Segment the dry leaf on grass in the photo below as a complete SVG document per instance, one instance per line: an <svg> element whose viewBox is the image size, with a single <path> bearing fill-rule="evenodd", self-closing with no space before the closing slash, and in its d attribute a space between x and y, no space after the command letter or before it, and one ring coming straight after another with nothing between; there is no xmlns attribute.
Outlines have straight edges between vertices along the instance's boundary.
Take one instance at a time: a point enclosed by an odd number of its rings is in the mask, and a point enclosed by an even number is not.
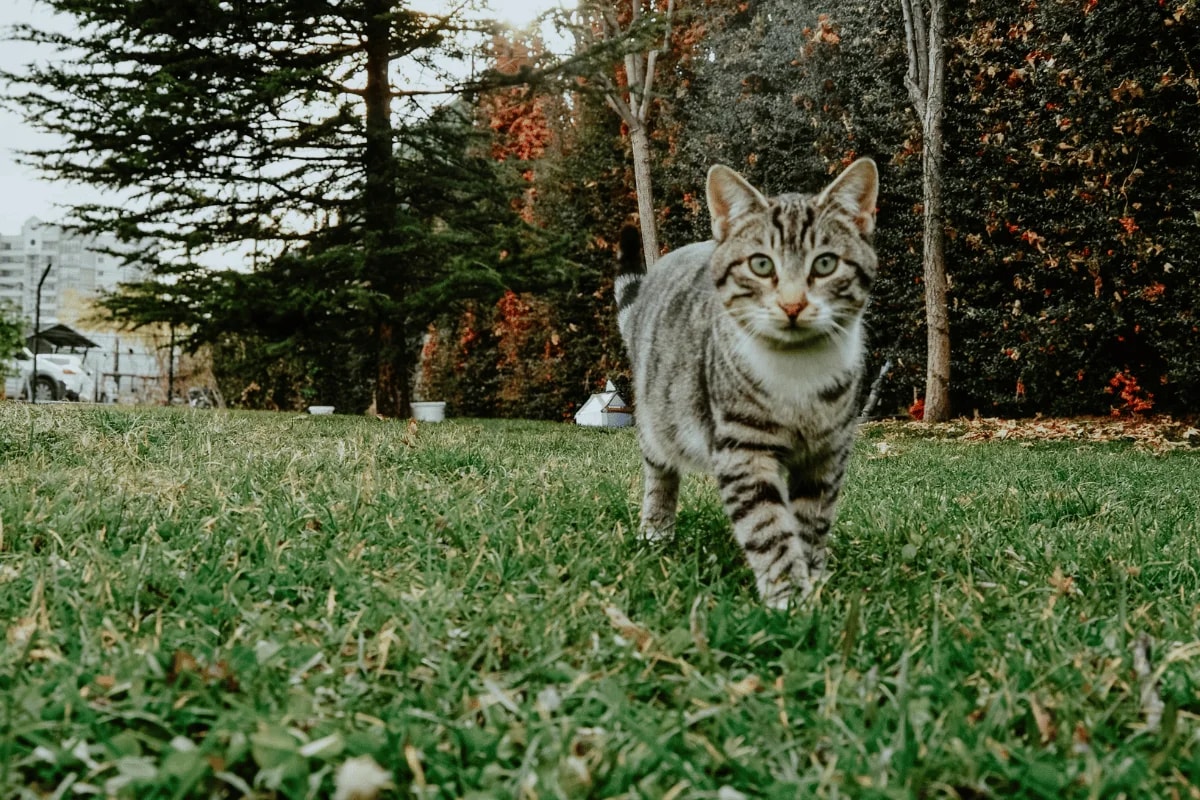
<svg viewBox="0 0 1200 800"><path fill-rule="evenodd" d="M1036 696L1030 695L1029 702L1040 737L1040 743L1044 745L1050 743L1055 739L1057 731L1052 714L1040 704Z"/></svg>
<svg viewBox="0 0 1200 800"><path fill-rule="evenodd" d="M604 611L610 622L622 637L634 643L638 650L643 652L650 646L653 637L649 630L632 622L624 612L613 606L605 606Z"/></svg>
<svg viewBox="0 0 1200 800"><path fill-rule="evenodd" d="M22 650L29 645L37 628L37 620L32 617L23 617L16 620L7 630L7 642L13 649Z"/></svg>
<svg viewBox="0 0 1200 800"><path fill-rule="evenodd" d="M907 422L902 425L904 430L918 436L960 441L988 441L992 440L1034 442L1049 441L1107 442L1118 441L1132 442L1136 447L1159 453L1181 448L1200 447L1200 430L1190 424L1164 416L1139 418L1096 417L1011 419L989 418L960 419L945 423Z"/></svg>
<svg viewBox="0 0 1200 800"><path fill-rule="evenodd" d="M1156 676L1152 668L1149 656L1150 638L1142 633L1135 642L1133 649L1133 667L1138 680L1140 692L1140 705L1145 721L1145 732L1150 733L1157 731L1160 725L1164 709L1164 704L1158 692Z"/></svg>
<svg viewBox="0 0 1200 800"><path fill-rule="evenodd" d="M382 790L393 787L390 771L384 770L369 754L347 760L338 769L335 778L335 791L332 800L374 800Z"/></svg>
<svg viewBox="0 0 1200 800"><path fill-rule="evenodd" d="M741 680L727 684L725 688L735 702L747 696L761 691L765 688L763 683L757 674L750 674Z"/></svg>

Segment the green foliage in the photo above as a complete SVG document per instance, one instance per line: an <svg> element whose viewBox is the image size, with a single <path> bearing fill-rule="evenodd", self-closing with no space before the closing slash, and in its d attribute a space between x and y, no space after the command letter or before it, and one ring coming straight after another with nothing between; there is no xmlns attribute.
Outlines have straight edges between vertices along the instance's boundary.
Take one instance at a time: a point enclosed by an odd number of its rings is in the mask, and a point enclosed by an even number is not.
<svg viewBox="0 0 1200 800"><path fill-rule="evenodd" d="M225 5L196 0L167 5L149 0L122 5L64 0L49 4L76 19L71 34L52 34L18 26L18 38L58 45L73 53L70 60L33 66L13 79L11 99L37 127L65 138L66 144L27 153L28 159L53 177L92 183L121 198L111 206L76 206L73 216L86 231L110 231L146 246L135 256L154 265L159 277L106 302L110 312L134 326L164 319L189 330L191 348L232 335L279 349L321 334L334 336L328 352L357 337L376 364L375 396L384 414L404 414L415 347L428 321L450 303L543 281L555 263L512 209L513 176L489 159L461 101L430 110L421 98L437 90L392 85L413 74L450 83L445 65L465 59L465 43L456 38L470 27L459 14L428 16L391 0ZM253 246L259 274L249 283L233 273L196 276L195 256L231 245ZM280 303L268 313L259 313L267 296Z"/></svg>
<svg viewBox="0 0 1200 800"><path fill-rule="evenodd" d="M906 426L870 425L858 447L832 546L832 578L812 600L782 614L761 607L710 478L686 481L677 541L651 548L634 541L640 458L633 433L531 423L458 421L407 428L360 417L101 407L25 408L0 403L0 513L5 525L0 557L0 614L6 646L0 649L0 796L30 798L84 791L117 798L332 797L337 769L349 758L369 756L392 776L395 796L517 798L535 789L545 797L664 797L673 789L705 797L1029 797L1186 796L1200 778L1197 621L1200 459L1188 450L1155 455L1125 443L976 443L913 437ZM1150 675L1138 677L1140 646Z"/></svg>
<svg viewBox="0 0 1200 800"><path fill-rule="evenodd" d="M25 335L23 322L15 311L9 306L5 304L0 304L0 377L4 377L3 371L7 368L7 363L24 345Z"/></svg>
<svg viewBox="0 0 1200 800"><path fill-rule="evenodd" d="M765 1L729 9L718 6L702 44L712 58L696 58L682 83L686 92L669 104L666 123L673 149L667 179L661 182L669 212L663 220L664 237L673 248L712 236L703 188L705 172L712 163L729 164L769 194L818 191L857 156L873 156L882 171L876 243L881 268L868 318L869 345L868 368L872 376L888 358L894 365L881 392L881 407L889 411L909 405L913 387L923 382L925 341L920 286L921 219L912 209L920 200L919 126L913 118L902 80L906 65L899 2L840 3Z"/></svg>
<svg viewBox="0 0 1200 800"><path fill-rule="evenodd" d="M1197 253L1200 249L1200 152L1193 143L1200 126L1200 91L1189 55L1200 50L1200 19L1193 4L1055 3L1012 5L979 2L950 13L945 192L953 365L953 406L961 413L1011 414L1136 412L1111 382L1132 380L1155 410L1190 413L1200 387ZM766 0L730 9L718 6L702 44L711 57L696 59L669 111L671 150L664 187L664 237L673 247L708 235L701 180L709 163L726 162L771 192L816 189L852 155L872 155L882 167L877 242L882 267L870 314L870 370L890 357L895 365L883 388L882 410L904 409L923 385L925 353L920 267L920 136L903 87L904 45L898 2L790 5Z"/></svg>
<svg viewBox="0 0 1200 800"><path fill-rule="evenodd" d="M619 122L585 78L538 99L518 94L452 103L433 116L407 105L394 116L392 159L377 149L357 106L336 89L351 55L363 56L367 0L219 7L195 0L173 6L66 1L54 4L82 20L79 36L24 35L81 47L78 63L38 68L16 98L47 130L74 136L72 146L32 156L53 174L144 193L144 208L79 209L84 225L160 236L178 252L252 240L284 248L249 280L234 274L196 275L190 258L161 262L165 281L134 288L109 308L135 323L168 318L190 330L191 344L225 342L223 353L270 353L275 362L228 365L235 385L273 384L271 404L296 403L313 390L341 408L358 408L385 366L403 377L433 324L442 361L422 366L424 385L463 413L561 418L607 378L628 374L612 307L613 242L634 211L630 158ZM1200 249L1200 95L1192 54L1200 51L1200 19L1195 3L1044 2L1015 5L987 0L949 10L945 181L954 410L987 414L1193 412L1200 385L1197 254ZM879 407L885 414L907 408L924 383L925 343L921 278L920 131L902 84L906 63L899 4L888 0L713 2L685 3L659 67L651 135L662 243L672 248L710 235L702 183L709 164L724 161L769 192L816 190L854 156L874 156L883 177L876 239L882 269L869 316L869 374L891 359ZM422 62L439 51L453 28L394 7L395 53ZM531 78L545 54L521 51L503 81ZM611 41L576 65L609 58L627 44ZM356 347L379 368L373 376L347 355ZM259 38L285 42L295 33L297 47L258 48ZM511 138L499 143L476 138L488 126ZM77 103L104 111L82 125ZM343 395L321 375L347 375ZM466 352L455 353L468 329L474 333Z"/></svg>
<svg viewBox="0 0 1200 800"><path fill-rule="evenodd" d="M552 420L569 419L590 394L603 388L606 378L622 382L629 373L617 326L612 284L616 269L614 247L623 223L636 207L627 153L620 138L620 122L598 94L586 91L572 94L570 108L549 120L553 145L543 157L529 164L537 197L532 207L533 224L544 232L545 247L555 253L563 266L560 282L535 292L515 292L437 320L436 342L423 361L424 398L446 400L454 413L476 416L519 417Z"/></svg>
<svg viewBox="0 0 1200 800"><path fill-rule="evenodd" d="M951 71L947 140L954 213L946 258L954 267L959 402L1006 414L1035 410L1052 413L1103 412L1122 405L1107 393L1113 376L1129 372L1154 395L1156 410L1194 411L1200 376L1194 355L1200 345L1196 300L1200 295L1199 251L1200 153L1194 145L1200 125L1200 92L1191 58L1200 46L1200 20L1193 5L1050 2L1004 18L985 5L973 6L954 23L960 32Z"/></svg>

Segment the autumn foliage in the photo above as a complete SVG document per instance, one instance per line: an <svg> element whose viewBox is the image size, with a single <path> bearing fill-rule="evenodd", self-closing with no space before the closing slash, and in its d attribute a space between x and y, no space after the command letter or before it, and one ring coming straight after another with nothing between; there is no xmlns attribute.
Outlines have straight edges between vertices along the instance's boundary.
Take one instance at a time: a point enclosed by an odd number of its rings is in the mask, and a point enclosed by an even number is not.
<svg viewBox="0 0 1200 800"><path fill-rule="evenodd" d="M956 413L985 415L1189 413L1200 395L1200 274L1196 267L1200 246L1200 85L1192 62L1200 47L1200 10L1177 0L1141 4L984 1L950 9L948 41L945 196L952 349L952 402ZM881 1L813 2L699 0L686 3L656 86L659 108L651 130L660 240L668 249L710 236L702 177L712 162L728 163L770 192L816 189L855 155L872 155L883 172L876 242L881 268L869 319L869 373L891 360L878 411L919 416L925 364L921 267L920 129L902 84L905 54L898 3ZM463 405L474 413L563 419L607 378L628 374L612 308L613 240L635 209L629 155L622 127L582 80L569 101L508 88L481 101L480 120L496 135L492 156L527 164L523 218L561 237L561 253L574 267L567 289L548 293L508 292L494 307L476 309L474 359L459 358L480 379ZM501 70L516 70L537 56L536 45L497 46ZM462 323L451 319L439 324L440 342L453 342Z"/></svg>

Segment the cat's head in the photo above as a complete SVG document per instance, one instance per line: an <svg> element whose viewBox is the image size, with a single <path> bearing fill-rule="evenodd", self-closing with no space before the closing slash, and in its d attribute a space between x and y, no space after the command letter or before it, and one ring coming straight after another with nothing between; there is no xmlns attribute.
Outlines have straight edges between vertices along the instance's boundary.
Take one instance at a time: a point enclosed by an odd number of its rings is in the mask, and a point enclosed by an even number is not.
<svg viewBox="0 0 1200 800"><path fill-rule="evenodd" d="M855 324L866 306L878 263L869 239L874 227L878 174L874 161L864 158L854 162L817 195L786 194L768 199L731 168L717 164L708 171L707 196L716 247L710 264L718 295L732 319L754 337L783 348L801 348L837 337Z"/></svg>

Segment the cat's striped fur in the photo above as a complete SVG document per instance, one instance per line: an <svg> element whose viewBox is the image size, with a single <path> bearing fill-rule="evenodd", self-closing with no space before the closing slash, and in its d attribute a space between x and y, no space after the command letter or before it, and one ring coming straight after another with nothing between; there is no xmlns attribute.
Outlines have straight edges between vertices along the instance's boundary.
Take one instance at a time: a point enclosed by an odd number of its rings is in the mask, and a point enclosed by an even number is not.
<svg viewBox="0 0 1200 800"><path fill-rule="evenodd" d="M641 535L654 540L673 533L681 472L696 470L714 474L735 534L755 574L759 593L770 606L785 606L794 593L807 593L825 569L826 543L852 443L863 354L862 316L878 263L871 244L877 189L877 169L870 159L860 159L817 195L787 194L767 199L730 168L716 165L708 173L707 196L715 239L679 248L658 261L647 275L642 270L636 233L622 234L622 273L616 283L619 324L632 363L637 425L645 463Z"/></svg>

